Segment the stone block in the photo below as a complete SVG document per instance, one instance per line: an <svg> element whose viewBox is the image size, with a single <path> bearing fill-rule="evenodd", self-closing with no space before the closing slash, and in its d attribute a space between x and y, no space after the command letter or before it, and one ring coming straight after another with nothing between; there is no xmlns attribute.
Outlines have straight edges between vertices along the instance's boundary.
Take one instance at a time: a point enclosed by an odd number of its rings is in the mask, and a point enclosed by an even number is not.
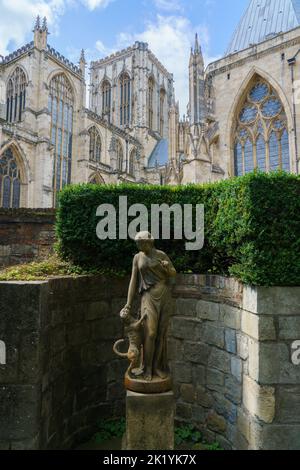
<svg viewBox="0 0 300 470"><path fill-rule="evenodd" d="M216 348L212 347L211 352L208 359L208 367L217 369L223 372L230 372L231 368L231 357L229 353Z"/></svg>
<svg viewBox="0 0 300 470"><path fill-rule="evenodd" d="M265 423L272 423L274 419L275 415L275 388L273 387L262 386L250 378L245 376L243 383L243 403L246 408L250 414L255 416Z"/></svg>
<svg viewBox="0 0 300 470"><path fill-rule="evenodd" d="M233 403L224 396L224 393L215 393L217 392L213 393L214 404L213 406L218 415L219 415L223 416L226 420L228 422L232 424L235 424L237 420L237 416L238 406Z"/></svg>
<svg viewBox="0 0 300 470"><path fill-rule="evenodd" d="M188 317L196 317L197 307L197 300L195 299L182 299L178 298L176 302L176 309L175 311L177 316Z"/></svg>
<svg viewBox="0 0 300 470"><path fill-rule="evenodd" d="M292 363L289 346L283 343L261 343L259 346L259 369L256 374L256 377L251 374L251 377L255 379L262 384L300 384L300 367Z"/></svg>
<svg viewBox="0 0 300 470"><path fill-rule="evenodd" d="M222 349L224 348L224 342L225 344L224 335L224 329L223 327L215 326L214 325L207 322L204 326L203 329L203 338L204 342L209 344L210 345L216 346Z"/></svg>
<svg viewBox="0 0 300 470"><path fill-rule="evenodd" d="M183 361L184 359L184 349L183 342L184 341L173 338L169 338L168 341L168 356L169 360L176 361Z"/></svg>
<svg viewBox="0 0 300 470"><path fill-rule="evenodd" d="M180 388L180 393L182 400L188 403L192 403L193 404L196 400L196 390L194 386L189 384L182 384Z"/></svg>
<svg viewBox="0 0 300 470"><path fill-rule="evenodd" d="M192 366L185 363L175 362L171 364L171 370L173 379L176 384L176 382L185 383L191 383L192 379Z"/></svg>
<svg viewBox="0 0 300 470"><path fill-rule="evenodd" d="M174 450L174 414L175 406L174 397L172 392L155 395L143 395L128 391L126 401L126 450Z"/></svg>
<svg viewBox="0 0 300 470"><path fill-rule="evenodd" d="M195 425L195 427L198 427L205 424L207 412L202 406L194 405L192 405L192 421Z"/></svg>
<svg viewBox="0 0 300 470"><path fill-rule="evenodd" d="M276 315L298 315L300 312L300 287L255 287L245 286L243 294L243 309L255 314Z"/></svg>
<svg viewBox="0 0 300 470"><path fill-rule="evenodd" d="M207 369L207 387L211 390L219 391L223 391L225 383L225 377L224 373L216 369L209 369L211 368Z"/></svg>
<svg viewBox="0 0 300 470"><path fill-rule="evenodd" d="M190 421L192 418L192 405L190 404L178 402L176 402L176 419L180 421Z"/></svg>
<svg viewBox="0 0 300 470"><path fill-rule="evenodd" d="M279 320L279 339L286 340L299 340L300 338L300 312L298 317L280 317Z"/></svg>
<svg viewBox="0 0 300 470"><path fill-rule="evenodd" d="M247 360L249 356L249 352L248 337L245 335L239 332L237 334L237 353L240 358L244 360Z"/></svg>
<svg viewBox="0 0 300 470"><path fill-rule="evenodd" d="M226 329L225 332L225 345L226 351L230 352L228 353L236 354L237 352L237 342L236 331L231 329Z"/></svg>
<svg viewBox="0 0 300 470"><path fill-rule="evenodd" d="M184 357L185 361L188 361L194 363L206 365L207 363L210 352L210 350L209 346L203 343L199 342L185 342L184 345Z"/></svg>
<svg viewBox="0 0 300 470"><path fill-rule="evenodd" d="M220 304L220 320L224 323L226 327L233 329L238 330L241 328L241 310L235 307L230 306L225 304Z"/></svg>
<svg viewBox="0 0 300 470"><path fill-rule="evenodd" d="M237 414L237 430L244 436L248 443L250 440L250 420L248 414L244 412L242 408L239 408Z"/></svg>
<svg viewBox="0 0 300 470"><path fill-rule="evenodd" d="M197 303L197 318L208 321L215 322L219 320L220 308L220 304L212 302L202 301L204 300L199 300Z"/></svg>
<svg viewBox="0 0 300 470"><path fill-rule="evenodd" d="M236 357L232 357L231 360L231 372L232 374L239 383L243 382L242 381L243 365L242 360Z"/></svg>
<svg viewBox="0 0 300 470"><path fill-rule="evenodd" d="M206 382L206 369L204 366L200 365L192 364L192 380L193 384L198 385L204 385Z"/></svg>
<svg viewBox="0 0 300 470"><path fill-rule="evenodd" d="M198 386L196 390L196 402L204 408L211 408L213 404L213 399L210 393L208 393L206 388L202 386Z"/></svg>
<svg viewBox="0 0 300 470"><path fill-rule="evenodd" d="M276 333L274 321L273 317L264 315L255 315L247 311L242 311L242 319L241 326L242 332L253 338L257 340L263 341L268 340L276 340Z"/></svg>
<svg viewBox="0 0 300 470"><path fill-rule="evenodd" d="M295 423L300 424L300 385L295 386L282 386L278 387L277 391L276 400L277 404L276 409L276 422L286 424L290 424Z"/></svg>
<svg viewBox="0 0 300 470"><path fill-rule="evenodd" d="M272 450L276 451L280 450L289 451L287 450L295 451L300 450L300 425L287 425L273 424L268 426L264 426L261 432L260 439L260 448L264 450Z"/></svg>
<svg viewBox="0 0 300 470"><path fill-rule="evenodd" d="M241 402L242 398L242 387L240 383L236 380L236 378L231 375L227 375L229 376L225 376L225 397L238 406Z"/></svg>
<svg viewBox="0 0 300 470"><path fill-rule="evenodd" d="M190 341L201 341L202 335L202 326L201 321L180 317L173 317L171 324L171 333L173 337Z"/></svg>
<svg viewBox="0 0 300 470"><path fill-rule="evenodd" d="M86 319L89 320L97 320L106 318L109 314L110 312L109 303L105 301L99 301L97 302L93 302L87 305L86 312Z"/></svg>
<svg viewBox="0 0 300 470"><path fill-rule="evenodd" d="M207 427L211 430L215 432L220 433L222 434L226 432L227 425L225 419L221 416L215 413L216 412L211 412L207 417Z"/></svg>

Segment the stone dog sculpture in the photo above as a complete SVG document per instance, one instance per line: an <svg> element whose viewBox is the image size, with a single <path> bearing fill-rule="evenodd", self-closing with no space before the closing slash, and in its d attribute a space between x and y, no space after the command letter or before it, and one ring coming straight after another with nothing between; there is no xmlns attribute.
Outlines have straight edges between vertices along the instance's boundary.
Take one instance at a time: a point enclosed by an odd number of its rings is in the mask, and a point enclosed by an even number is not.
<svg viewBox="0 0 300 470"><path fill-rule="evenodd" d="M141 364L142 356L142 347L144 335L143 329L143 325L146 318L146 314L140 319L138 320L131 315L128 309L125 308L121 311L120 316L124 323L124 334L128 337L129 343L129 347L127 352L123 353L119 351L119 346L127 341L124 339L117 341L114 345L113 350L119 357L126 358L130 361L130 365L127 373L137 377L142 374Z"/></svg>
<svg viewBox="0 0 300 470"><path fill-rule="evenodd" d="M127 304L122 310L120 315L125 323L125 332L128 336L130 345L127 353L119 353L119 345L125 340L120 340L114 345L114 350L119 356L126 357L132 362L125 378L125 387L132 391L144 393L162 393L171 389L171 381L167 361L167 333L169 321L173 306L169 284L169 279L176 276L176 271L171 261L165 253L156 249L154 245L154 240L149 232L140 232L135 239L139 252L134 258L131 279L128 292ZM132 306L137 290L141 296L141 318L137 319L132 314Z"/></svg>

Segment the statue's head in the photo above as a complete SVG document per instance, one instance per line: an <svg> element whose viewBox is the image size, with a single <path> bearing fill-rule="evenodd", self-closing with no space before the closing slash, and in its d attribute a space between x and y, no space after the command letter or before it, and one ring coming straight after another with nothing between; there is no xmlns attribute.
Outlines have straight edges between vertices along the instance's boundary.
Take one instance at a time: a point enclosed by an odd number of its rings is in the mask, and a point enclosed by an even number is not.
<svg viewBox="0 0 300 470"><path fill-rule="evenodd" d="M145 232L140 232L136 235L135 240L136 243L139 250L146 253L150 251L154 246L154 239L150 232L149 232L143 231Z"/></svg>

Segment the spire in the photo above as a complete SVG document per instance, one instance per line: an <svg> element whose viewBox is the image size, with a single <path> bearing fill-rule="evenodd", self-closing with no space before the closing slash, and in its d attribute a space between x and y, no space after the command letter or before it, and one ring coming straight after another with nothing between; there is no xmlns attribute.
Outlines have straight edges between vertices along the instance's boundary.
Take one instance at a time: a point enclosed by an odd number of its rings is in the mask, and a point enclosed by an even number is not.
<svg viewBox="0 0 300 470"><path fill-rule="evenodd" d="M41 19L39 15L38 15L36 19L36 20L33 31L34 35L34 43L35 47L39 50L43 50L47 48L47 37L49 33L48 30L47 21L46 17L43 18L42 25L41 23Z"/></svg>
<svg viewBox="0 0 300 470"><path fill-rule="evenodd" d="M41 26L40 20L40 16L38 15L36 18L36 20L34 26L33 32L40 30Z"/></svg>
<svg viewBox="0 0 300 470"><path fill-rule="evenodd" d="M196 33L195 38L195 47L194 51L196 55L197 54L200 53L200 50L198 38L198 33Z"/></svg>
<svg viewBox="0 0 300 470"><path fill-rule="evenodd" d="M85 69L86 65L85 52L83 48L81 51L81 53L79 63L79 65L81 72L84 77L85 74Z"/></svg>
<svg viewBox="0 0 300 470"><path fill-rule="evenodd" d="M47 18L45 17L43 18L42 31L44 31L48 33Z"/></svg>

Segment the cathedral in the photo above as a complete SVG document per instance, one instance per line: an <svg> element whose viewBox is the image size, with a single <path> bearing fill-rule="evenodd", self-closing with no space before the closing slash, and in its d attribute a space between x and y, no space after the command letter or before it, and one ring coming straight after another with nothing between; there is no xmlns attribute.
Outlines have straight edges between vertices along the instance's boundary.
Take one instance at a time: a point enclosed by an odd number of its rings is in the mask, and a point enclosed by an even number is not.
<svg viewBox="0 0 300 470"><path fill-rule="evenodd" d="M211 182L242 175L257 169L267 172L279 169L299 174L300 110L300 0L251 0L223 57L205 67L201 47L197 35L190 55L189 68L189 100L186 117L180 118L179 105L175 97L173 76L150 50L147 43L137 42L128 48L90 64L90 79L87 108L85 75L87 66L83 50L77 66L72 63L49 45L47 21L37 18L33 33L33 41L6 57L0 57L0 207L52 208L56 205L58 192L67 184L88 182L99 184L119 183L123 182L168 185Z"/></svg>

